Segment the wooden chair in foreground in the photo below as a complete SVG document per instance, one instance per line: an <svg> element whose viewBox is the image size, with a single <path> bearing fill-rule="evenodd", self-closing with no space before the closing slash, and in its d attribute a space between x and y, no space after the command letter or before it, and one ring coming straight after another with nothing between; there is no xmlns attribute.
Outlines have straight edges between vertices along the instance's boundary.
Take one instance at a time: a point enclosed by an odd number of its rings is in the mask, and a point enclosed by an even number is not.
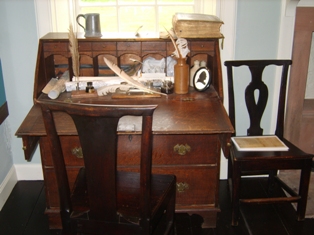
<svg viewBox="0 0 314 235"><path fill-rule="evenodd" d="M157 105L140 105L118 106L85 104L76 104L50 100L38 101L41 107L47 134L51 148L54 154L53 158L59 192L60 206L63 229L63 234L124 234L173 234L174 230L175 196L176 177L172 175L162 175L152 174L152 115ZM117 127L120 118L125 115L142 116L142 130L141 151L139 172L117 171ZM73 190L70 189L58 132L58 124L54 122L53 114L57 116L57 112L65 112L71 116L76 127L81 145L85 166L80 169Z"/></svg>
<svg viewBox="0 0 314 235"><path fill-rule="evenodd" d="M290 149L287 151L239 151L233 143L231 148L228 165L228 178L231 190L232 204L232 225L237 227L238 223L240 203L256 203L260 204L267 203L297 202L297 220L304 220L306 208L309 184L311 171L312 155L305 153L297 147L284 138L284 118L286 91L288 69L292 62L291 60L252 60L250 61L227 61L224 63L227 69L229 102L229 117L235 129L236 136L235 103L235 94L240 97L234 89L234 84L239 83L241 77L234 76L235 67L243 66L249 69L251 74L251 78L245 90L245 94L241 95L245 100L250 122L247 131L247 136L259 136L263 135L263 130L260 126L262 117L268 100L268 94L269 90L265 83L269 80L273 85L276 81L269 79L265 79L263 75L264 68L268 66L275 66L281 68L281 77L276 78L281 87L278 93L278 104L273 107L277 107L275 132L273 134L280 138ZM269 188L276 182L291 196L279 198L270 196L265 198L245 199L240 199L241 179L241 175L257 175L262 172L269 174ZM277 177L277 171L285 169L301 169L299 192L296 193ZM245 113L240 114L245 116Z"/></svg>

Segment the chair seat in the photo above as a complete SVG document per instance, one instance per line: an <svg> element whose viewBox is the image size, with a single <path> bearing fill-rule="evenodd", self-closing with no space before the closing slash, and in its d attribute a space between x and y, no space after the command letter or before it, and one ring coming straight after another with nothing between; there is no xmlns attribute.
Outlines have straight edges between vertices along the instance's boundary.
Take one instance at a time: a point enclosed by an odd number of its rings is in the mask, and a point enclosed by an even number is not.
<svg viewBox="0 0 314 235"><path fill-rule="evenodd" d="M253 161L251 160L262 162L263 160L267 161L267 163L271 161L275 162L281 160L295 160L308 159L312 159L313 156L308 154L304 152L300 149L287 140L286 139L282 139L282 140L289 149L288 151L240 151L234 146L232 146L231 151L231 156L234 160L235 161Z"/></svg>
<svg viewBox="0 0 314 235"><path fill-rule="evenodd" d="M120 218L120 221L138 224L141 211L140 210L140 174L136 172L129 172L117 171L117 202L118 214ZM171 190L175 185L175 176L173 175L152 174L151 187L151 206L152 218L159 212L161 217L171 197ZM72 195L73 207L72 218L88 218L89 207L88 202L88 192L86 183L85 168L81 167L74 186Z"/></svg>

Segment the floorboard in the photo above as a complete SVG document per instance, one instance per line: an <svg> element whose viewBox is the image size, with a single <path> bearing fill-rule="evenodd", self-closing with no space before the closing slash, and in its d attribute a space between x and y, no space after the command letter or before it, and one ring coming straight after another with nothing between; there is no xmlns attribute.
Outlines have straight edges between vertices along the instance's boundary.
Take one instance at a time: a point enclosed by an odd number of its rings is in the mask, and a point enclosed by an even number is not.
<svg viewBox="0 0 314 235"><path fill-rule="evenodd" d="M16 184L13 190L6 203L2 209L0 213L0 234L4 235L9 234L15 235L24 234L27 227L32 219L32 216L37 204L43 188L43 181L23 181ZM43 210L40 217L43 218Z"/></svg>
<svg viewBox="0 0 314 235"><path fill-rule="evenodd" d="M49 227L47 218L44 214L43 216L44 209L46 204L44 187L42 187L40 193L38 200L35 206L30 219L24 231L24 235L39 235L46 234L47 229L48 225Z"/></svg>
<svg viewBox="0 0 314 235"><path fill-rule="evenodd" d="M314 235L314 219L307 219L302 222L296 221L295 210L290 204L270 205L241 205L241 216L239 222L239 226L235 227L230 225L231 219L231 206L227 181L223 180L220 183L220 204L221 212L218 214L217 227L213 229L202 229L201 226L203 219L198 215L176 214L176 235L271 235ZM48 219L44 213L45 207L45 200L44 185L43 181L19 181L14 188L4 207L0 213L0 235L56 235L61 234L60 231L50 231L48 228ZM247 197L265 193L266 181L262 179L257 184L249 180L243 180L242 187L244 188L243 195ZM284 193L280 190L275 188L275 193L278 194Z"/></svg>

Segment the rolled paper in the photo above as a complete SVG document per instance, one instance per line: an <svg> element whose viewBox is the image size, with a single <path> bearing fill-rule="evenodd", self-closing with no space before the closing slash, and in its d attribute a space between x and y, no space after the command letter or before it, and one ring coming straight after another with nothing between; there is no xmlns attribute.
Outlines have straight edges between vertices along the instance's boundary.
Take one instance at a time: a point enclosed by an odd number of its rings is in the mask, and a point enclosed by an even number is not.
<svg viewBox="0 0 314 235"><path fill-rule="evenodd" d="M59 94L65 91L65 84L68 80L69 82L69 72L67 71L63 73L63 74L58 80L54 87L49 91L48 96L49 98L54 99L58 98Z"/></svg>

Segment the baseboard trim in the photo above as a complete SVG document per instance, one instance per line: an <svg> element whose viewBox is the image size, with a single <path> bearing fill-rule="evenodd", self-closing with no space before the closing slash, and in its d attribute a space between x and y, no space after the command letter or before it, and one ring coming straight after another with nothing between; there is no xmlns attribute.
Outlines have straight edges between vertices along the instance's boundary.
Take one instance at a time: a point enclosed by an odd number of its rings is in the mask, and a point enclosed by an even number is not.
<svg viewBox="0 0 314 235"><path fill-rule="evenodd" d="M15 164L16 173L18 181L25 180L43 180L43 177L42 166L39 162L38 164Z"/></svg>
<svg viewBox="0 0 314 235"><path fill-rule="evenodd" d="M14 166L13 164L10 170L3 181L0 185L0 211L1 211L5 203L12 191L14 187L18 180L17 179L16 171Z"/></svg>

